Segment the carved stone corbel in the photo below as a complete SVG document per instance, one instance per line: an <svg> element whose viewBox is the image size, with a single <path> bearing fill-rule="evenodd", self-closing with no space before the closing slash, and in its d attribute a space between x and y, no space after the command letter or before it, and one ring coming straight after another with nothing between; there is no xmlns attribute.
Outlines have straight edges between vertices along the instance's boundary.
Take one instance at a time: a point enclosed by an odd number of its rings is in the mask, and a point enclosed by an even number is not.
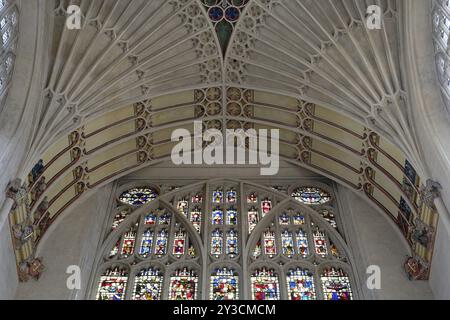
<svg viewBox="0 0 450 320"><path fill-rule="evenodd" d="M421 188L420 191L420 205L424 205L430 208L434 208L434 200L442 195L440 192L442 190L442 186L437 182L430 179L426 181L426 185Z"/></svg>

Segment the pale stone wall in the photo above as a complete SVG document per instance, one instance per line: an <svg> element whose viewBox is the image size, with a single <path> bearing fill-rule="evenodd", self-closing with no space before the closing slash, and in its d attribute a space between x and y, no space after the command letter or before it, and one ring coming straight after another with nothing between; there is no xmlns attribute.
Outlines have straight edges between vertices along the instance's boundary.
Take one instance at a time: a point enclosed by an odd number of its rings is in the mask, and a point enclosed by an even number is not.
<svg viewBox="0 0 450 320"><path fill-rule="evenodd" d="M342 202L341 216L349 238L348 240L354 256L357 272L365 299L380 299L384 300L397 299L405 300L416 299L433 299L433 295L428 281L409 281L402 267L407 255L410 255L409 248L399 230L385 214L377 211L370 204L360 197L347 189L338 186L338 193ZM381 290L368 290L366 284L368 276L365 270L372 265L378 265L381 270Z"/></svg>
<svg viewBox="0 0 450 320"><path fill-rule="evenodd" d="M95 256L102 232L106 214L111 203L112 186L110 185L101 189L82 203L64 214L60 221L56 221L56 225L42 244L38 255L43 257L46 268L39 281L32 280L27 283L19 284L16 299L83 299L90 278ZM70 291L66 285L69 275L65 273L70 265L78 265L81 269L81 290Z"/></svg>

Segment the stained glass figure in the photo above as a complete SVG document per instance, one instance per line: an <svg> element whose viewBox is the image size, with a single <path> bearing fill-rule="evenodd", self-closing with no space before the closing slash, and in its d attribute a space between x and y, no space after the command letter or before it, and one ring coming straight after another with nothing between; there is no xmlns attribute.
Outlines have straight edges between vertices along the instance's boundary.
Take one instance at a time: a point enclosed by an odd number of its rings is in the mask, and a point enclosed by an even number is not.
<svg viewBox="0 0 450 320"><path fill-rule="evenodd" d="M189 202L185 199L178 201L177 208L178 212L186 217L188 216Z"/></svg>
<svg viewBox="0 0 450 320"><path fill-rule="evenodd" d="M256 193L252 193L250 194L249 194L247 198L247 202L250 204L256 204L258 201L258 197Z"/></svg>
<svg viewBox="0 0 450 320"><path fill-rule="evenodd" d="M163 276L160 270L152 268L143 269L136 275L133 293L132 298L134 300L144 300L148 301L157 300L161 300L163 285Z"/></svg>
<svg viewBox="0 0 450 320"><path fill-rule="evenodd" d="M258 223L259 221L259 215L258 210L254 207L252 207L248 212L248 223L249 233L250 235Z"/></svg>
<svg viewBox="0 0 450 320"><path fill-rule="evenodd" d="M192 199L192 203L197 204L198 204L202 203L203 197L201 194L197 194L193 196Z"/></svg>
<svg viewBox="0 0 450 320"><path fill-rule="evenodd" d="M281 235L282 249L282 253L286 256L290 258L295 254L294 246L294 242L292 232L286 230L284 231L283 231Z"/></svg>
<svg viewBox="0 0 450 320"><path fill-rule="evenodd" d="M272 231L269 230L264 233L264 251L267 256L272 257L276 255L277 254L277 250L275 237L275 233Z"/></svg>
<svg viewBox="0 0 450 320"><path fill-rule="evenodd" d="M292 193L292 197L298 201L305 204L310 205L319 205L328 203L331 199L331 195L324 190L320 188L314 187L302 187L297 189Z"/></svg>
<svg viewBox="0 0 450 320"><path fill-rule="evenodd" d="M304 225L305 223L305 216L299 213L295 214L297 215L294 215L293 219L294 223L294 225Z"/></svg>
<svg viewBox="0 0 450 320"><path fill-rule="evenodd" d="M296 233L296 238L298 254L304 258L308 256L309 254L308 240L306 232L302 230L298 230Z"/></svg>
<svg viewBox="0 0 450 320"><path fill-rule="evenodd" d="M223 225L223 212L221 208L217 207L213 210L212 215L212 224L215 225Z"/></svg>
<svg viewBox="0 0 450 320"><path fill-rule="evenodd" d="M159 256L163 256L166 255L167 251L168 234L167 230L164 229L159 232L158 231L155 247L155 255Z"/></svg>
<svg viewBox="0 0 450 320"><path fill-rule="evenodd" d="M279 282L278 275L272 270L268 270L264 267L263 269L257 270L252 274L251 279L252 299L260 301L269 300L280 300L279 286Z"/></svg>
<svg viewBox="0 0 450 320"><path fill-rule="evenodd" d="M231 189L232 190L227 191L227 203L230 204L235 204L237 200L237 192L235 190Z"/></svg>
<svg viewBox="0 0 450 320"><path fill-rule="evenodd" d="M112 231L116 230L120 225L127 217L129 215L129 211L127 210L122 210L116 214L113 220L113 222L111 230Z"/></svg>
<svg viewBox="0 0 450 320"><path fill-rule="evenodd" d="M213 191L213 193L212 202L216 204L221 204L223 201L223 192L219 190L215 190L217 191Z"/></svg>
<svg viewBox="0 0 450 320"><path fill-rule="evenodd" d="M186 238L186 234L183 230L179 230L175 235L173 243L173 255L179 258L185 254Z"/></svg>
<svg viewBox="0 0 450 320"><path fill-rule="evenodd" d="M267 197L266 199L262 201L261 206L262 212L262 216L263 218L270 212L272 208L272 204L271 202Z"/></svg>
<svg viewBox="0 0 450 320"><path fill-rule="evenodd" d="M287 274L287 286L289 299L297 301L304 300L315 300L316 297L313 274L310 271L300 268L290 270Z"/></svg>
<svg viewBox="0 0 450 320"><path fill-rule="evenodd" d="M201 221L202 213L200 207L196 206L191 212L190 217L190 221L196 230L196 231L200 233L201 231Z"/></svg>
<svg viewBox="0 0 450 320"><path fill-rule="evenodd" d="M96 299L99 300L124 300L125 296L128 278L128 274L126 270L118 267L106 270L101 277L99 283Z"/></svg>
<svg viewBox="0 0 450 320"><path fill-rule="evenodd" d="M219 230L217 229L213 231L211 237L211 255L218 257L221 255L222 255L223 249L223 233Z"/></svg>
<svg viewBox="0 0 450 320"><path fill-rule="evenodd" d="M279 216L279 224L283 226L286 226L290 224L290 217L288 213L285 212L283 213Z"/></svg>
<svg viewBox="0 0 450 320"><path fill-rule="evenodd" d="M333 212L327 209L322 209L317 212L333 227L333 228L337 230L337 224L335 216Z"/></svg>
<svg viewBox="0 0 450 320"><path fill-rule="evenodd" d="M262 253L261 241L258 241L256 244L255 248L252 253L253 258L255 258L255 259L259 257Z"/></svg>
<svg viewBox="0 0 450 320"><path fill-rule="evenodd" d="M169 213L166 213L162 214L159 218L159 224L162 225L169 225L171 221L171 215Z"/></svg>
<svg viewBox="0 0 450 320"><path fill-rule="evenodd" d="M143 234L141 242L141 244L139 252L140 255L145 258L151 255L153 243L154 233L150 230L146 230Z"/></svg>
<svg viewBox="0 0 450 320"><path fill-rule="evenodd" d="M119 199L122 203L134 206L141 206L150 202L154 200L158 195L156 191L154 189L146 187L137 187L139 188L134 188L127 191L123 193L122 194L119 198Z"/></svg>
<svg viewBox="0 0 450 320"><path fill-rule="evenodd" d="M352 293L349 276L341 269L332 267L324 270L321 274L321 282L325 300L352 300Z"/></svg>
<svg viewBox="0 0 450 320"><path fill-rule="evenodd" d="M170 279L170 291L169 300L196 300L198 291L198 277L195 271L191 271L185 267L184 269L176 271L174 275Z"/></svg>
<svg viewBox="0 0 450 320"><path fill-rule="evenodd" d="M316 254L322 257L326 257L328 253L326 238L326 234L319 229L317 227L313 234L314 241L315 251Z"/></svg>
<svg viewBox="0 0 450 320"><path fill-rule="evenodd" d="M145 216L144 221L145 225L155 225L157 220L157 216L155 214L151 213L149 213L149 214Z"/></svg>
<svg viewBox="0 0 450 320"><path fill-rule="evenodd" d="M232 208L227 209L227 224L230 225L237 225L238 221L237 220L237 212L235 208L234 207L230 207Z"/></svg>
<svg viewBox="0 0 450 320"><path fill-rule="evenodd" d="M134 251L136 239L136 233L135 229L133 229L128 232L124 234L122 246L121 255L122 257L126 258L134 254Z"/></svg>
<svg viewBox="0 0 450 320"><path fill-rule="evenodd" d="M210 283L210 300L239 300L239 287L238 289L239 278L236 272L232 269L223 268L221 269L216 269L211 276Z"/></svg>
<svg viewBox="0 0 450 320"><path fill-rule="evenodd" d="M231 230L227 232L226 247L226 254L232 258L234 258L238 253L238 234L235 230Z"/></svg>

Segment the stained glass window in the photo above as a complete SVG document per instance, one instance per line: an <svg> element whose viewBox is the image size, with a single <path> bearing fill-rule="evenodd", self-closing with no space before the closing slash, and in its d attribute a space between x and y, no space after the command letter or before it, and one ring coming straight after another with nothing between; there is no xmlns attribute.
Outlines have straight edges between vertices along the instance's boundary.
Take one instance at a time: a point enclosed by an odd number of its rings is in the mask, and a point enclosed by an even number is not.
<svg viewBox="0 0 450 320"><path fill-rule="evenodd" d="M184 269L176 271L174 275L170 279L170 293L169 300L196 300L198 292L198 276L195 271L191 271L185 267Z"/></svg>
<svg viewBox="0 0 450 320"><path fill-rule="evenodd" d="M218 257L222 254L223 250L223 232L222 232L218 229L217 229L213 231L211 237L211 255Z"/></svg>
<svg viewBox="0 0 450 320"><path fill-rule="evenodd" d="M262 252L261 241L258 241L256 244L254 251L252 253L253 258L259 258L257 257L261 256Z"/></svg>
<svg viewBox="0 0 450 320"><path fill-rule="evenodd" d="M202 213L200 207L196 206L195 206L193 210L191 211L190 220L196 231L200 233L201 231L201 223Z"/></svg>
<svg viewBox="0 0 450 320"><path fill-rule="evenodd" d="M249 0L202 0L202 1L206 8L209 17L214 26L224 55L228 46L231 36L233 32L235 23L238 21L241 15L242 11L247 4Z"/></svg>
<svg viewBox="0 0 450 320"><path fill-rule="evenodd" d="M237 273L232 269L222 268L215 270L211 277L210 284L210 300L239 300L239 278Z"/></svg>
<svg viewBox="0 0 450 320"><path fill-rule="evenodd" d="M150 254L151 256L153 242L154 234L151 230L146 230L143 234L140 248L139 253L141 256L147 258Z"/></svg>
<svg viewBox="0 0 450 320"><path fill-rule="evenodd" d="M122 203L134 206L140 206L148 203L154 200L158 195L156 191L154 189L146 187L140 187L138 188L134 188L127 191L122 194L119 198L119 199Z"/></svg>
<svg viewBox="0 0 450 320"><path fill-rule="evenodd" d="M286 230L284 231L283 231L281 235L282 249L282 253L286 256L290 258L295 254L294 247L294 242L292 232Z"/></svg>
<svg viewBox="0 0 450 320"><path fill-rule="evenodd" d="M288 213L285 212L279 216L279 224L283 226L286 226L290 224L290 217Z"/></svg>
<svg viewBox="0 0 450 320"><path fill-rule="evenodd" d="M135 281L132 300L144 300L148 301L155 300L161 300L163 285L163 276L159 269L150 268L146 269L142 269L136 276Z"/></svg>
<svg viewBox="0 0 450 320"><path fill-rule="evenodd" d="M297 215L294 215L293 219L294 221L294 225L304 225L305 223L305 219L304 215L303 215L299 213L295 214Z"/></svg>
<svg viewBox="0 0 450 320"><path fill-rule="evenodd" d="M171 215L168 213L163 213L159 218L159 224L162 225L169 225L171 221Z"/></svg>
<svg viewBox="0 0 450 320"><path fill-rule="evenodd" d="M318 228L317 227L313 234L314 241L315 251L316 254L322 257L326 257L328 253L325 233Z"/></svg>
<svg viewBox="0 0 450 320"><path fill-rule="evenodd" d="M272 202L268 199L266 197L266 199L262 201L261 205L262 215L263 219L271 210L272 208Z"/></svg>
<svg viewBox="0 0 450 320"><path fill-rule="evenodd" d="M264 251L267 256L272 257L276 255L277 254L277 250L275 236L275 232L268 230L264 233Z"/></svg>
<svg viewBox="0 0 450 320"><path fill-rule="evenodd" d="M217 190L213 192L212 202L216 204L221 204L223 201L223 192L219 190Z"/></svg>
<svg viewBox="0 0 450 320"><path fill-rule="evenodd" d="M259 217L258 210L254 207L252 207L248 212L248 225L249 233L250 235L258 223L259 221Z"/></svg>
<svg viewBox="0 0 450 320"><path fill-rule="evenodd" d="M168 234L167 230L164 229L159 232L158 231L155 247L155 255L159 256L163 256L166 255L167 251Z"/></svg>
<svg viewBox="0 0 450 320"><path fill-rule="evenodd" d="M125 295L127 286L128 276L128 272L124 269L117 267L112 269L107 269L103 274L100 279L99 285L96 298L98 300L125 300Z"/></svg>
<svg viewBox="0 0 450 320"><path fill-rule="evenodd" d="M186 217L188 216L189 202L185 199L178 201L177 208L178 212Z"/></svg>
<svg viewBox="0 0 450 320"><path fill-rule="evenodd" d="M117 255L119 251L121 240L120 238L116 243L112 250L110 252L108 258L111 259L116 256L117 256Z"/></svg>
<svg viewBox="0 0 450 320"><path fill-rule="evenodd" d="M202 202L203 198L201 194L197 194L193 196L192 199L192 203L197 204L203 203Z"/></svg>
<svg viewBox="0 0 450 320"><path fill-rule="evenodd" d="M302 230L298 230L296 233L296 237L298 254L303 257L307 257L309 255L308 240L306 232Z"/></svg>
<svg viewBox="0 0 450 320"><path fill-rule="evenodd" d="M126 258L134 254L135 243L136 241L136 232L134 228L129 231L130 232L125 233L123 240L122 248L121 252L121 256Z"/></svg>
<svg viewBox="0 0 450 320"><path fill-rule="evenodd" d="M149 214L145 216L144 224L145 223L147 225L155 225L157 220L157 216L155 214L151 213L149 213Z"/></svg>
<svg viewBox="0 0 450 320"><path fill-rule="evenodd" d="M115 216L113 220L113 222L111 230L113 231L117 229L120 225L126 218L128 216L129 212L128 210L120 210Z"/></svg>
<svg viewBox="0 0 450 320"><path fill-rule="evenodd" d="M313 274L309 271L301 268L291 269L287 274L287 278L288 296L290 300L315 300L316 298L314 282Z"/></svg>
<svg viewBox="0 0 450 320"><path fill-rule="evenodd" d="M125 299L125 292L128 286L128 298L137 300L184 299L197 299L208 298L216 300L252 299L257 300L275 300L285 297L292 300L305 300L324 299L352 299L349 276L340 269L329 268L322 272L324 265L331 266L339 260L339 268L350 268L345 252L346 244L336 238L337 207L319 206L313 208L319 215L315 214L291 198L290 193L283 194L271 192L266 187L264 191L255 188L254 184L234 184L229 181L221 185L214 181L208 195L195 192L200 189L197 184L191 189L182 187L178 190L153 201L155 209L143 212L138 208L120 205L114 213L114 229L104 237L111 245L102 253L100 270L106 270L114 260L121 264L120 269L132 270L134 277L129 277L130 270L124 274L124 281L121 288L116 280L105 281L102 290L104 299ZM245 279L240 278L237 270L242 262L240 256L251 240L254 245L249 251L247 270L249 277ZM209 254L207 259L199 259L199 251L195 239L191 239L189 222L197 232L203 231L198 238ZM199 295L200 274L206 275L206 291ZM239 291L239 280L250 286L248 294ZM239 200L240 194L236 190L245 190L246 200L242 204ZM94 296L100 292L100 282L96 282L92 288ZM258 228L257 224L261 222L264 211L266 215L264 228ZM308 267L291 263L304 259ZM143 268L135 269L138 262L149 263ZM239 226L242 222L247 223L243 235ZM240 220L240 210L245 210L244 221ZM268 212L273 212L273 217L266 221ZM118 239L113 248L111 238ZM315 264L314 255L322 259ZM167 190L167 186L161 183L161 190ZM279 208L274 212L275 198ZM124 225L131 226L123 231L120 227ZM217 263L214 269L210 269L211 263ZM105 280L106 272L98 280ZM203 201L205 196L214 201ZM209 190L207 183L201 189ZM329 223L334 229L328 227L325 222ZM256 231L258 235L248 236ZM166 280L164 272L169 272ZM109 272L114 276L112 267ZM292 190L290 185L285 190ZM182 218L178 212L188 219ZM203 218L207 211L207 219Z"/></svg>
<svg viewBox="0 0 450 320"><path fill-rule="evenodd" d="M322 209L317 212L333 227L333 228L337 230L337 226L336 219L334 213L330 210L326 209Z"/></svg>
<svg viewBox="0 0 450 320"><path fill-rule="evenodd" d="M325 300L352 300L353 295L352 292L349 278L347 274L341 269L332 267L324 270L321 274L321 281Z"/></svg>
<svg viewBox="0 0 450 320"><path fill-rule="evenodd" d="M186 235L184 231L183 230L179 230L175 235L174 239L173 250L173 255L179 258L185 254L186 240Z"/></svg>
<svg viewBox="0 0 450 320"><path fill-rule="evenodd" d="M238 216L236 209L234 207L230 207L232 208L227 209L227 224L230 225L236 225L238 224L238 220L237 216Z"/></svg>
<svg viewBox="0 0 450 320"><path fill-rule="evenodd" d="M232 190L227 191L227 203L231 204L235 204L237 200L237 192L235 190L231 189Z"/></svg>
<svg viewBox="0 0 450 320"><path fill-rule="evenodd" d="M0 82L0 104L4 101L4 97L6 97L7 91L12 75L13 68L15 60L15 55L18 32L18 10L14 1L7 2L3 1L0 5ZM9 3L9 9L5 9Z"/></svg>
<svg viewBox="0 0 450 320"><path fill-rule="evenodd" d="M252 299L261 301L266 300L280 300L279 283L278 275L272 270L268 270L264 267L263 269L257 270L252 274L251 279Z"/></svg>
<svg viewBox="0 0 450 320"><path fill-rule="evenodd" d="M258 197L256 193L251 193L247 198L247 202L250 204L256 204L258 201Z"/></svg>
<svg viewBox="0 0 450 320"><path fill-rule="evenodd" d="M217 207L212 212L212 224L215 225L223 225L223 212L221 208Z"/></svg>
<svg viewBox="0 0 450 320"><path fill-rule="evenodd" d="M233 258L238 254L238 234L235 230L231 230L227 232L226 247L226 254Z"/></svg>
<svg viewBox="0 0 450 320"><path fill-rule="evenodd" d="M292 193L292 197L294 198L298 201L305 204L310 205L315 205L324 204L328 203L331 199L331 195L324 190L320 188L312 187L303 187L297 189Z"/></svg>

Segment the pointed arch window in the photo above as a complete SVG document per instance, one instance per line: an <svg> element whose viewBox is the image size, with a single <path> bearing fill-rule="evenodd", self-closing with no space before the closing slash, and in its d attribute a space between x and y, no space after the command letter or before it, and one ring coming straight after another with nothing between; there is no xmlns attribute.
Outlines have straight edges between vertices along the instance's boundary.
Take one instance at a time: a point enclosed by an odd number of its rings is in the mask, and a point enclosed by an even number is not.
<svg viewBox="0 0 450 320"><path fill-rule="evenodd" d="M353 295L350 283L350 280L346 272L338 268L331 267L324 270L321 274L321 282L325 300L352 300Z"/></svg>
<svg viewBox="0 0 450 320"><path fill-rule="evenodd" d="M211 255L212 255L218 258L218 257L222 255L223 251L223 232L218 229L217 229L213 231L211 237Z"/></svg>
<svg viewBox="0 0 450 320"><path fill-rule="evenodd" d="M210 283L210 300L239 300L239 277L236 271L232 269L224 268L219 268L214 271L211 276Z"/></svg>
<svg viewBox="0 0 450 320"><path fill-rule="evenodd" d="M160 257L165 255L167 254L168 234L168 233L166 229L162 229L162 230L158 232L155 245L155 255Z"/></svg>
<svg viewBox="0 0 450 320"><path fill-rule="evenodd" d="M172 252L175 257L179 258L185 254L186 240L186 233L182 230L180 229L175 235L173 247L173 252Z"/></svg>
<svg viewBox="0 0 450 320"><path fill-rule="evenodd" d="M170 293L169 300L196 300L198 293L198 284L199 280L198 276L196 272L187 268L185 268L176 271L170 278Z"/></svg>
<svg viewBox="0 0 450 320"><path fill-rule="evenodd" d="M227 232L226 247L226 254L231 258L233 258L237 256L239 252L238 245L238 232L233 229Z"/></svg>
<svg viewBox="0 0 450 320"><path fill-rule="evenodd" d="M300 268L288 270L287 276L287 280L288 294L290 300L316 300L316 295L313 274L308 270Z"/></svg>
<svg viewBox="0 0 450 320"><path fill-rule="evenodd" d="M145 208L119 204L111 215L113 230L105 233L106 248L102 253L97 272L97 282L93 283L91 298L122 300L126 298L138 300L158 300L162 299L187 300L207 298L217 300L251 299L258 300L277 300L283 298L294 300L333 299L353 299L350 283L350 275L351 265L347 256L348 248L338 235L335 223L339 213L333 204L308 208L291 198L290 193L283 195L267 187L258 187L254 184L240 184L229 181L220 184L215 179L212 184L201 185L196 183L193 188L182 187L167 194L162 194ZM248 293L239 291L240 281L245 281L245 286L250 289ZM271 214L262 219L263 207L269 208L266 212ZM247 270L241 270L244 258L248 261ZM244 190L244 202L239 201L241 194L237 190ZM159 183L161 190L171 190L166 186ZM248 275L247 279L241 279L241 271ZM203 212L208 212L207 219L202 219ZM201 199L216 199L218 203ZM284 185L285 190L292 190L290 186ZM200 190L211 190L206 193Z"/></svg>
<svg viewBox="0 0 450 320"><path fill-rule="evenodd" d="M136 275L133 293L132 300L144 300L148 301L155 300L161 300L162 295L163 283L163 276L160 270L151 267L149 268L143 269Z"/></svg>
<svg viewBox="0 0 450 320"><path fill-rule="evenodd" d="M128 278L128 273L125 269L118 267L108 269L104 272L100 278L96 300L125 300L125 295L127 286Z"/></svg>
<svg viewBox="0 0 450 320"><path fill-rule="evenodd" d="M251 281L252 299L261 301L268 300L280 300L279 281L278 275L276 274L274 270L269 270L265 268L254 271L251 277Z"/></svg>

